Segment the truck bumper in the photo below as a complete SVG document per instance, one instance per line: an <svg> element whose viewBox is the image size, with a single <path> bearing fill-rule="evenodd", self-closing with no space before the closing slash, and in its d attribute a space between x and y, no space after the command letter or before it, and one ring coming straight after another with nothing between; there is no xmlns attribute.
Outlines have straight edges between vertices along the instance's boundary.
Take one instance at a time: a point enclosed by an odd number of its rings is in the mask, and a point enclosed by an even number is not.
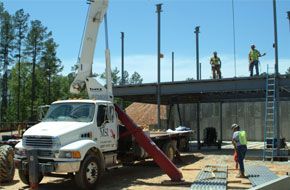
<svg viewBox="0 0 290 190"><path fill-rule="evenodd" d="M39 171L44 174L47 173L55 172L58 173L68 173L75 172L79 171L80 166L80 162L58 162L52 161L50 162L43 163L39 162L38 165ZM28 166L29 164L27 160L23 160L14 158L15 166L17 168L20 170L28 170Z"/></svg>

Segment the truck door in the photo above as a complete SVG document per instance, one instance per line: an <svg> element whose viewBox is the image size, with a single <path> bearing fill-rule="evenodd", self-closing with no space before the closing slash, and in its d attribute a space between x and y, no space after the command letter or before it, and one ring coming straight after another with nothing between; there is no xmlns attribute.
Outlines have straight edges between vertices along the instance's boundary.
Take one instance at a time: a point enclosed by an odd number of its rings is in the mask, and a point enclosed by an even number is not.
<svg viewBox="0 0 290 190"><path fill-rule="evenodd" d="M100 147L102 151L109 151L116 150L117 148L117 133L115 125L115 116L114 107L111 105L106 104L102 104L98 106L97 121L97 125L99 133L99 139Z"/></svg>

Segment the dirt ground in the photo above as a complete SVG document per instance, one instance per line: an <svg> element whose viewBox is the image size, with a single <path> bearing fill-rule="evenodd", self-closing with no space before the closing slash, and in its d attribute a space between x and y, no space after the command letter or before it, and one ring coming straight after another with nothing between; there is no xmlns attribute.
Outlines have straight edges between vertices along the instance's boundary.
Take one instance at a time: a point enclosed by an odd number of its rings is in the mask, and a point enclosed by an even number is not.
<svg viewBox="0 0 290 190"><path fill-rule="evenodd" d="M98 187L101 190L108 190L106 189L117 190L123 189L134 190L175 190L190 189L190 185L195 179L198 173L205 165L212 164L226 164L228 167L228 189L247 189L252 187L247 179L242 180L235 177L238 171L234 169L234 164L232 154L232 150L225 150L221 151L204 151L201 153L188 153L182 154L182 161L176 161L175 163L183 174L185 182L177 185L163 183L170 179L166 174L165 175L151 159L144 162L135 163L133 166L125 166L118 169L114 169L106 172L103 177ZM53 190L76 189L75 183L71 179L67 179L51 177L45 177L42 181L39 187L40 190ZM289 162L273 162L275 163L259 161L248 160L244 161L246 165L266 165L272 171L280 175L284 175L290 171L290 166ZM17 171L13 182L9 184L0 184L0 190L9 190L28 189L28 187L22 183L19 179Z"/></svg>

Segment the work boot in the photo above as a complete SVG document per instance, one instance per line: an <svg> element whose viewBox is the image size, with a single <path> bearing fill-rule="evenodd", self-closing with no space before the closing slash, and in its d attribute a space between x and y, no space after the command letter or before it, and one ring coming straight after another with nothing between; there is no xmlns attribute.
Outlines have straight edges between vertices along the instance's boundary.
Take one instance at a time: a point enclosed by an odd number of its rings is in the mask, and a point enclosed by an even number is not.
<svg viewBox="0 0 290 190"><path fill-rule="evenodd" d="M244 173L245 172L241 172L235 177L238 178L247 178Z"/></svg>

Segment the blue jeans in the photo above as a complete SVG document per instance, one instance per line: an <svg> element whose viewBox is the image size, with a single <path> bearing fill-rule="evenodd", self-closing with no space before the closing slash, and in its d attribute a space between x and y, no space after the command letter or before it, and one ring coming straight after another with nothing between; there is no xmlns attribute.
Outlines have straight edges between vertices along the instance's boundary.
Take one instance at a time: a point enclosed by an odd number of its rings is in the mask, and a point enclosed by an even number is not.
<svg viewBox="0 0 290 190"><path fill-rule="evenodd" d="M238 161L240 168L241 175L242 174L244 174L244 161L243 163L247 150L247 146L245 145L239 145L241 146L237 146Z"/></svg>
<svg viewBox="0 0 290 190"><path fill-rule="evenodd" d="M259 70L258 65L259 67L259 62L257 59L255 62L254 60L251 64L250 62L249 68L250 72L250 76L253 76L253 69L255 66L256 74L257 75L259 75Z"/></svg>

